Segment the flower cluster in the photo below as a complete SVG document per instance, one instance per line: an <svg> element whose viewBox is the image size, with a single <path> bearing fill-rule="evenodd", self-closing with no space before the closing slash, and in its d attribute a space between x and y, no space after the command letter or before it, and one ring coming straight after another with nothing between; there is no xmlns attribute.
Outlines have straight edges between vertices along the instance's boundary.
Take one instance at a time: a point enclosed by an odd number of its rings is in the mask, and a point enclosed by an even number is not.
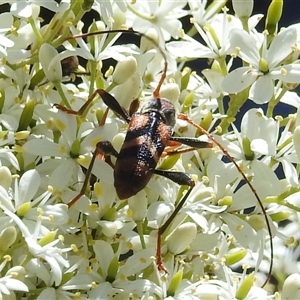
<svg viewBox="0 0 300 300"><path fill-rule="evenodd" d="M300 23L284 28L277 26L283 11L283 1L272 0L266 15L252 15L253 1L232 1L232 10L226 7L226 1L181 0L89 1L20 0L9 2L9 10L0 14L0 299L279 299L299 298L299 220L300 98L294 90L300 82L299 45ZM174 142L170 150L159 157L157 174L148 166L151 180L131 198L120 200L114 184L114 165L125 138L130 116L137 111L136 98L143 106L150 98L159 97L169 99L180 116L172 129L173 141L191 137L197 146L202 140L203 149L187 149ZM135 137L127 146L144 145L155 158L157 147L154 140L161 144L165 137L159 130L155 137L144 131L142 137ZM210 67L200 72L188 67L191 60L199 61L210 60ZM134 158L129 155L123 166L125 174L133 162L140 171L144 156ZM84 21L91 10L99 19L89 24L88 32L97 34L83 36ZM296 112L287 116L275 115L274 110L284 103ZM130 126L130 131L138 131L151 119L145 112L141 120ZM140 32L140 41L129 43L127 29ZM46 24L41 17L41 8L51 13L51 20ZM112 146L109 153L98 146L108 140ZM190 19L190 31L184 32L183 19ZM196 182L193 188L177 183L186 183L187 178ZM247 110L238 123L240 108L246 105ZM278 284L264 286L271 275ZM170 176L169 172L187 173L191 176ZM266 22L262 32L257 29L258 22ZM170 225L164 226L171 215ZM204 130L211 133L203 137ZM177 211L178 203L184 205Z"/></svg>

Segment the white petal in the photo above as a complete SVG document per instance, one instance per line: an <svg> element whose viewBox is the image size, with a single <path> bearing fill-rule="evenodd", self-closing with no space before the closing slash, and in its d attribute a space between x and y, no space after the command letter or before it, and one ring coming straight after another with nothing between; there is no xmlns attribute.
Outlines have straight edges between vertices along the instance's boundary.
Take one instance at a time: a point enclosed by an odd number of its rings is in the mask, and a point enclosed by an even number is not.
<svg viewBox="0 0 300 300"><path fill-rule="evenodd" d="M0 187L0 201L1 203L4 207L12 212L16 211L15 210L11 200L12 200L9 196L7 191L1 186Z"/></svg>
<svg viewBox="0 0 300 300"><path fill-rule="evenodd" d="M300 295L300 275L296 273L295 274L289 275L289 276L285 281L283 285L282 291L282 295L281 299L284 300L286 300L299 299Z"/></svg>
<svg viewBox="0 0 300 300"><path fill-rule="evenodd" d="M61 165L60 165L55 169L51 175L48 183L56 189L60 191L67 187L67 186L70 182L71 177L75 174L76 174L76 171L77 165L73 159L67 159L62 161Z"/></svg>
<svg viewBox="0 0 300 300"><path fill-rule="evenodd" d="M226 76L225 77L222 83L222 87L225 92L232 93L237 93L243 90L249 86L256 80L257 76L257 72L253 69L249 67L243 67L235 69Z"/></svg>
<svg viewBox="0 0 300 300"><path fill-rule="evenodd" d="M57 58L58 54L57 50L52 46L49 44L45 43L40 47L39 54L39 59L45 74L48 80L53 82L57 81L61 81L62 77L62 68L60 62Z"/></svg>
<svg viewBox="0 0 300 300"><path fill-rule="evenodd" d="M102 240L98 240L94 242L93 247L96 259L98 260L100 268L101 268L102 274L105 278L107 275L107 274L109 266L115 255L113 250L110 244Z"/></svg>
<svg viewBox="0 0 300 300"><path fill-rule="evenodd" d="M258 138L253 140L250 145L251 146L251 150L255 152L260 154L265 155L269 154L269 148L268 144L265 140Z"/></svg>
<svg viewBox="0 0 300 300"><path fill-rule="evenodd" d="M3 278L2 280L2 284L4 280L5 282L6 280L5 284L8 289L11 290L19 291L28 292L29 290L26 284L25 284L19 280L11 278Z"/></svg>
<svg viewBox="0 0 300 300"><path fill-rule="evenodd" d="M297 126L294 131L293 135L293 139L294 147L298 158L300 161L300 126Z"/></svg>
<svg viewBox="0 0 300 300"><path fill-rule="evenodd" d="M60 146L57 144L51 141L44 139L34 139L25 143L23 147L24 147L25 151L33 155L48 156L56 156L60 157L64 155L63 154L60 150Z"/></svg>
<svg viewBox="0 0 300 300"><path fill-rule="evenodd" d="M5 13L1 13L1 20L0 29L0 33L4 32L8 32L10 30L14 20L12 14L7 12ZM14 4L11 5L11 6L12 7Z"/></svg>
<svg viewBox="0 0 300 300"><path fill-rule="evenodd" d="M241 131L243 135L247 137L251 141L258 139L262 139L268 144L263 146L265 150L259 149L259 145L260 141L255 142L255 146L251 144L252 150L258 153L264 154L275 155L276 153L276 147L278 132L278 125L272 118L268 118L264 116L264 112L260 109L249 109L245 114L242 120L241 127ZM256 124L255 129L253 124ZM266 149L269 152L265 153Z"/></svg>
<svg viewBox="0 0 300 300"><path fill-rule="evenodd" d="M280 102L285 103L289 105L294 106L296 108L300 107L300 98L297 93L289 91L286 91L283 96L280 100ZM279 92L281 91L280 89Z"/></svg>
<svg viewBox="0 0 300 300"><path fill-rule="evenodd" d="M41 292L37 298L37 300L41 300L56 299L56 293L54 288L47 288L45 289Z"/></svg>
<svg viewBox="0 0 300 300"><path fill-rule="evenodd" d="M254 174L253 183L254 186L260 198L263 199L267 197L267 196L280 194L281 192L279 180L276 175L270 167L262 162L257 160L253 160L251 164L251 168Z"/></svg>
<svg viewBox="0 0 300 300"><path fill-rule="evenodd" d="M274 83L271 77L266 75L267 76L262 76L258 78L258 79L251 87L249 93L249 98L258 104L263 104L270 101L273 95L274 91Z"/></svg>
<svg viewBox="0 0 300 300"><path fill-rule="evenodd" d="M15 15L19 17L28 18L32 15L32 6L26 2L20 1L17 2L12 4L11 7L11 12Z"/></svg>
<svg viewBox="0 0 300 300"><path fill-rule="evenodd" d="M49 265L51 269L52 275L51 281L54 282L55 282L56 285L58 285L61 283L62 277L62 272L58 262L55 257L54 257L50 255L43 255L42 258L44 258L46 260Z"/></svg>
<svg viewBox="0 0 300 300"><path fill-rule="evenodd" d="M167 215L171 212L173 208L171 204L169 204L162 202L156 202L151 205L150 206L147 213L147 218L149 222L152 222L149 224L147 224L151 227L156 227L161 226L163 221Z"/></svg>
<svg viewBox="0 0 300 300"><path fill-rule="evenodd" d="M6 128L11 131L17 131L19 124L19 123L16 117L12 115L5 114L1 114L0 119L0 121L5 127Z"/></svg>
<svg viewBox="0 0 300 300"><path fill-rule="evenodd" d="M253 249L251 250L257 251L259 248L259 242L257 239L257 235L254 229L246 222L240 218L234 215L227 213L223 213L222 216L223 219L228 226L232 234L243 247Z"/></svg>
<svg viewBox="0 0 300 300"><path fill-rule="evenodd" d="M167 44L166 47L168 51L169 52L173 55L179 58L191 58L202 57L213 58L216 56L211 50L211 49L199 43L194 43L186 41L174 41ZM186 49L183 52L182 49Z"/></svg>
<svg viewBox="0 0 300 300"><path fill-rule="evenodd" d="M36 193L40 186L40 177L39 173L35 170L29 170L23 174L20 180L19 184L18 199L14 199L16 200L16 206L18 207L24 203L27 202L31 201Z"/></svg>
<svg viewBox="0 0 300 300"><path fill-rule="evenodd" d="M292 64L281 66L271 71L270 74L274 79L278 79L284 81L282 82L295 83L299 83L300 81L300 64L294 63Z"/></svg>
<svg viewBox="0 0 300 300"><path fill-rule="evenodd" d="M147 248L149 249L144 249L134 254L130 257L127 260L124 266L120 269L119 273L127 277L133 275L138 274L142 273L140 272L149 266L149 265L153 263L152 259L150 259L155 253L155 248Z"/></svg>
<svg viewBox="0 0 300 300"><path fill-rule="evenodd" d="M8 190L11 185L12 181L12 176L11 172L8 167L4 166L1 166L0 169L0 186L1 186L6 190Z"/></svg>
<svg viewBox="0 0 300 300"><path fill-rule="evenodd" d="M49 282L51 277L50 271L40 259L32 258L26 265L26 270L28 273L28 274L32 273L33 274L38 278L39 278L45 282Z"/></svg>
<svg viewBox="0 0 300 300"><path fill-rule="evenodd" d="M224 78L222 74L220 72L210 69L206 69L202 71L203 76L204 75L208 82L214 92L219 92L221 93L223 91L221 85Z"/></svg>
<svg viewBox="0 0 300 300"><path fill-rule="evenodd" d="M286 179L292 187L296 187L299 185L298 180L298 175L297 171L292 163L288 162L287 160L283 159L281 162L282 164L285 176Z"/></svg>
<svg viewBox="0 0 300 300"><path fill-rule="evenodd" d="M113 287L118 288L124 290L126 293L131 294L131 293L140 296L137 298L142 299L153 299L153 297L144 297L142 296L146 294L155 295L157 299L174 299L174 298L170 296L166 298L164 296L163 298L163 293L162 288L151 280L145 279L135 279L137 280L129 281L120 281ZM178 299L183 299L181 298L175 297ZM127 297L123 297L124 299ZM98 299L100 300L100 298L96 298Z"/></svg>
<svg viewBox="0 0 300 300"><path fill-rule="evenodd" d="M254 40L245 30L239 29L234 29L230 32L229 36L231 47L235 49L235 48L239 48L239 57L240 57L245 61L249 63L254 67L258 69L258 63L260 58L257 46Z"/></svg>
<svg viewBox="0 0 300 300"><path fill-rule="evenodd" d="M274 39L271 44L269 49L267 50L267 54L266 58L268 62L269 66L269 69L273 69L280 62L289 55L292 51L292 46L296 45L297 36L297 32L295 28L287 28L283 30L274 38Z"/></svg>
<svg viewBox="0 0 300 300"><path fill-rule="evenodd" d="M4 47L12 47L14 46L14 42L3 35L1 35L0 44Z"/></svg>
<svg viewBox="0 0 300 300"><path fill-rule="evenodd" d="M3 148L4 149L0 149L0 157L6 159L15 169L19 170L19 165L18 161L16 157L12 152L11 154L11 150Z"/></svg>

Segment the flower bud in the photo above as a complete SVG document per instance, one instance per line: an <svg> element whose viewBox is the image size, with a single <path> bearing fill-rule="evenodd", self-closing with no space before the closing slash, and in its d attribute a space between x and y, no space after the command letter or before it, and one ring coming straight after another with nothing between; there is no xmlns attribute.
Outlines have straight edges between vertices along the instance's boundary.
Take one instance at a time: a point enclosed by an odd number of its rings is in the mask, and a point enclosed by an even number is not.
<svg viewBox="0 0 300 300"><path fill-rule="evenodd" d="M163 161L161 165L158 167L163 170L168 170L174 167L174 166L178 160L180 158L181 154L173 154L168 156L163 160Z"/></svg>
<svg viewBox="0 0 300 300"><path fill-rule="evenodd" d="M20 117L18 131L27 130L27 128L32 121L33 112L35 107L35 103L33 100L29 100L25 105L22 112Z"/></svg>
<svg viewBox="0 0 300 300"><path fill-rule="evenodd" d="M161 98L165 98L174 103L175 102L177 101L180 95L180 90L177 84L175 83L169 83L167 84L162 86L160 92L160 96Z"/></svg>
<svg viewBox="0 0 300 300"><path fill-rule="evenodd" d="M282 290L281 300L287 300L300 299L300 274L295 273L291 275L285 280Z"/></svg>
<svg viewBox="0 0 300 300"><path fill-rule="evenodd" d="M20 205L17 210L17 214L19 217L23 217L31 208L31 202L27 201L29 202L26 202Z"/></svg>
<svg viewBox="0 0 300 300"><path fill-rule="evenodd" d="M72 144L71 148L70 153L71 158L78 158L80 150L80 141L77 139L76 138Z"/></svg>
<svg viewBox="0 0 300 300"><path fill-rule="evenodd" d="M125 138L125 134L123 133L118 133L118 134L114 136L112 143L117 152L119 152L124 142Z"/></svg>
<svg viewBox="0 0 300 300"><path fill-rule="evenodd" d="M258 231L262 229L266 228L266 223L265 218L261 215L251 215L246 218L247 221L251 226L254 230Z"/></svg>
<svg viewBox="0 0 300 300"><path fill-rule="evenodd" d="M183 271L182 269L175 273L175 274L171 280L168 289L168 295L170 296L174 296L176 291L181 283L182 281L183 275Z"/></svg>
<svg viewBox="0 0 300 300"><path fill-rule="evenodd" d="M255 155L253 151L251 149L251 141L246 137L245 136L242 140L243 149L245 158L248 160L253 160Z"/></svg>
<svg viewBox="0 0 300 300"><path fill-rule="evenodd" d="M109 221L107 221L103 220L103 221L96 222L101 226L103 234L108 237L112 237L117 233L118 229L117 223Z"/></svg>
<svg viewBox="0 0 300 300"><path fill-rule="evenodd" d="M299 160L300 158L300 126L297 126L294 131L293 136L293 141L296 154Z"/></svg>
<svg viewBox="0 0 300 300"><path fill-rule="evenodd" d="M46 77L49 81L54 82L63 80L62 79L62 69L60 61L58 58L58 53L56 49L52 46L49 44L45 43L40 47L39 54L39 59Z"/></svg>
<svg viewBox="0 0 300 300"><path fill-rule="evenodd" d="M232 0L232 5L235 13L238 18L245 18L245 17L249 18L251 16L253 9L253 0L242 1L240 0Z"/></svg>
<svg viewBox="0 0 300 300"><path fill-rule="evenodd" d="M252 287L255 280L254 273L252 273L248 275L241 283L236 293L236 299L245 299L247 296L249 292Z"/></svg>
<svg viewBox="0 0 300 300"><path fill-rule="evenodd" d="M136 59L132 56L128 56L122 61L118 62L118 63L113 74L113 80L114 84L119 85L125 82L136 72L137 68L137 63Z"/></svg>
<svg viewBox="0 0 300 300"><path fill-rule="evenodd" d="M133 100L137 99L139 94L142 87L142 83L140 75L137 71L133 75L128 78L127 79L124 83L115 87L114 91L114 95L116 99L118 99L119 104L123 107L128 108Z"/></svg>
<svg viewBox="0 0 300 300"><path fill-rule="evenodd" d="M197 228L195 224L190 222L188 222L178 226L178 228L173 231L166 239L168 248L171 253L176 254L182 253L185 249L186 250L195 238L197 233Z"/></svg>
<svg viewBox="0 0 300 300"><path fill-rule="evenodd" d="M135 221L141 221L146 217L147 211L148 199L147 201L146 193L143 191L140 192L134 196L129 198L128 201L129 206L132 211L132 219Z"/></svg>
<svg viewBox="0 0 300 300"><path fill-rule="evenodd" d="M15 227L11 226L7 227L8 228L3 229L0 235L0 251L3 252L7 251L7 249L15 242L17 235L17 233Z"/></svg>
<svg viewBox="0 0 300 300"><path fill-rule="evenodd" d="M7 271L6 276L10 276L15 279L22 281L24 281L26 273L25 268L21 266L15 266L11 268Z"/></svg>
<svg viewBox="0 0 300 300"><path fill-rule="evenodd" d="M218 206L226 206L230 207L232 205L233 201L232 196L226 196L222 198L223 199L218 200Z"/></svg>
<svg viewBox="0 0 300 300"><path fill-rule="evenodd" d="M46 234L40 239L38 243L39 243L40 246L44 246L48 244L54 240L56 236L57 232L57 230L53 231L51 231Z"/></svg>
<svg viewBox="0 0 300 300"><path fill-rule="evenodd" d="M277 27L277 25L281 17L283 8L283 0L273 0L269 6L267 13L265 29L270 33L268 34L272 34L276 33Z"/></svg>
<svg viewBox="0 0 300 300"><path fill-rule="evenodd" d="M0 184L6 191L11 186L12 178L11 172L10 172L9 168L5 166L1 166L0 169Z"/></svg>
<svg viewBox="0 0 300 300"><path fill-rule="evenodd" d="M112 18L114 21L112 25L113 25L113 28L111 29L119 29L123 26L122 25L126 24L126 18L125 14L118 6L114 6L113 9L113 13Z"/></svg>
<svg viewBox="0 0 300 300"><path fill-rule="evenodd" d="M235 252L226 254L224 257L225 259L225 264L228 266L232 265L240 261L246 256L247 252L247 250L246 249L242 249Z"/></svg>
<svg viewBox="0 0 300 300"><path fill-rule="evenodd" d="M287 220L291 215L291 213L286 211L282 211L272 214L270 214L271 219L277 223L281 222L282 221Z"/></svg>
<svg viewBox="0 0 300 300"><path fill-rule="evenodd" d="M113 282L115 280L117 272L118 272L119 268L119 262L117 257L115 256L114 256L110 263L108 268L107 273L106 281L111 282Z"/></svg>
<svg viewBox="0 0 300 300"><path fill-rule="evenodd" d="M140 48L143 53L154 48L156 48L156 46L158 43L158 35L157 31L153 28L149 28L145 34L145 36L142 36L141 41Z"/></svg>

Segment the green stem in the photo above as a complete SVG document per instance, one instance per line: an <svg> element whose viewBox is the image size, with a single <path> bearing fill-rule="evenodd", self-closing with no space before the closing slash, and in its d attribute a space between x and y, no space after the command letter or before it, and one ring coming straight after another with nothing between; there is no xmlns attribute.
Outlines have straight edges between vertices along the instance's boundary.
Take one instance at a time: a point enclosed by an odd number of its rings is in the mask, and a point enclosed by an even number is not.
<svg viewBox="0 0 300 300"><path fill-rule="evenodd" d="M23 266L27 266L25 265L34 257L31 255L32 254L28 252L28 253L19 265L25 267Z"/></svg>
<svg viewBox="0 0 300 300"><path fill-rule="evenodd" d="M282 97L283 97L287 90L285 87L282 87L282 89L279 95L275 98L273 97L269 103L268 102L268 106L266 115L269 119L270 118L274 115L273 114L274 109L280 101Z"/></svg>
<svg viewBox="0 0 300 300"><path fill-rule="evenodd" d="M226 113L227 115L227 117L222 120L219 126L222 128L221 132L226 132L229 126L236 116L239 110L248 98L248 93L249 89L248 88L237 94L230 94L230 100L228 109Z"/></svg>
<svg viewBox="0 0 300 300"><path fill-rule="evenodd" d="M240 18L240 20L242 24L244 30L248 32L249 32L249 28L248 23L249 17L244 17Z"/></svg>
<svg viewBox="0 0 300 300"><path fill-rule="evenodd" d="M223 97L221 94L217 99L219 113L222 115L226 114L225 113L223 102Z"/></svg>
<svg viewBox="0 0 300 300"><path fill-rule="evenodd" d="M32 17L30 17L28 18L29 24L30 24L37 39L40 45L41 44L44 42L44 40L41 34L40 35L40 31L37 28L35 23Z"/></svg>
<svg viewBox="0 0 300 300"><path fill-rule="evenodd" d="M71 109L71 107L65 95L65 93L64 93L60 82L56 81L54 82L53 83L57 90L61 98L61 103L66 107L69 109Z"/></svg>
<svg viewBox="0 0 300 300"><path fill-rule="evenodd" d="M141 243L143 249L146 249L146 244L144 239L143 226L143 222L141 221L137 221L136 223L137 227L137 231L139 235Z"/></svg>
<svg viewBox="0 0 300 300"><path fill-rule="evenodd" d="M76 0L75 2L71 2L71 4L68 10L65 11L62 16L58 19L54 17L51 22L47 28L46 33L45 31L46 40L50 42L51 43L54 39L58 32L63 28L66 21L70 12L76 4ZM53 26L51 26L52 21L55 21L55 25Z"/></svg>
<svg viewBox="0 0 300 300"><path fill-rule="evenodd" d="M289 208L293 210L293 211L300 212L300 208L286 201L285 201L281 203L278 203Z"/></svg>
<svg viewBox="0 0 300 300"><path fill-rule="evenodd" d="M131 5L127 5L127 8L134 14L140 18L148 21L152 23L156 22L155 21L155 17L149 17L142 14L138 11L135 10Z"/></svg>

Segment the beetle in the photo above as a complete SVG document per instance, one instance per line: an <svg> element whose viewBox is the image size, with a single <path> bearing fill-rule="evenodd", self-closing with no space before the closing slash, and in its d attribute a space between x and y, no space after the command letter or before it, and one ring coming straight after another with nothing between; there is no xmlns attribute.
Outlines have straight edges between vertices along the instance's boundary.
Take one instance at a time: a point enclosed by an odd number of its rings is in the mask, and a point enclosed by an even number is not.
<svg viewBox="0 0 300 300"><path fill-rule="evenodd" d="M271 237L271 228L263 205L253 186L234 159L214 137L200 126L184 115L180 114L179 118L184 120L196 127L199 131L207 136L210 141L203 141L198 138L178 137L173 136L173 129L176 115L174 105L167 99L160 97L160 89L166 77L167 69L167 60L166 56L157 43L146 35L136 31L118 30L111 30L84 34L71 37L74 38L106 33L113 33L120 32L140 35L151 40L163 57L165 62L165 66L159 82L153 94L153 98L151 99L136 112L131 115L123 108L113 96L103 89L97 89L80 109L76 113L57 104L57 107L69 113L80 114L84 112L96 96L99 95L107 106L110 109L129 124L124 142L119 153L113 147L109 141L102 141L97 144L90 164L86 172L85 180L79 194L68 203L69 208L75 204L85 192L92 172L92 168L96 157L100 157L114 168L114 184L118 196L120 200L126 199L136 194L144 188L154 174L166 177L178 184L189 186L188 190L167 220L158 230L157 245L157 250L156 254L158 269L166 271L162 263L161 246L161 237L170 225L177 214L184 204L192 190L195 184L191 176L186 173L169 171L156 169L157 163L168 145L177 146L183 144L189 147L182 149L177 149L167 152L167 154L182 153L200 148L211 148L214 142L235 166L246 182L254 194L263 212L266 222L268 231ZM272 239L270 239L271 251L271 260L268 277L264 285L269 279L271 273L273 262L273 246ZM116 157L115 165L111 162L110 156Z"/></svg>
<svg viewBox="0 0 300 300"><path fill-rule="evenodd" d="M79 110L75 112L58 105L55 106L71 114L82 114L97 95L101 97L103 101L108 107L129 124L124 142L119 153L113 147L109 141L100 142L96 145L96 149L89 167L86 173L86 179L80 192L68 205L70 207L84 194L91 174L94 161L97 156L103 157L114 169L114 185L119 199L123 200L133 196L146 187L153 174L157 174L165 177L181 185L186 185L193 187L195 183L190 175L185 173L162 170L156 169L157 164L164 151L167 146L177 147L183 144L189 146L189 148L181 149L167 152L168 155L195 150L197 148L210 148L214 145L209 141L204 141L198 138L188 137L177 137L173 136L173 130L176 120L176 113L174 105L167 99L160 97L160 89L166 77L167 67L167 60L166 56L157 43L146 35L136 31L118 30L95 32L72 37L74 38L103 33L123 32L137 34L149 39L159 50L163 57L165 62L165 66L159 82L153 94L153 98L147 101L138 112L133 113L131 116L118 102L114 97L103 89L97 89ZM116 162L114 166L109 157L116 156Z"/></svg>

